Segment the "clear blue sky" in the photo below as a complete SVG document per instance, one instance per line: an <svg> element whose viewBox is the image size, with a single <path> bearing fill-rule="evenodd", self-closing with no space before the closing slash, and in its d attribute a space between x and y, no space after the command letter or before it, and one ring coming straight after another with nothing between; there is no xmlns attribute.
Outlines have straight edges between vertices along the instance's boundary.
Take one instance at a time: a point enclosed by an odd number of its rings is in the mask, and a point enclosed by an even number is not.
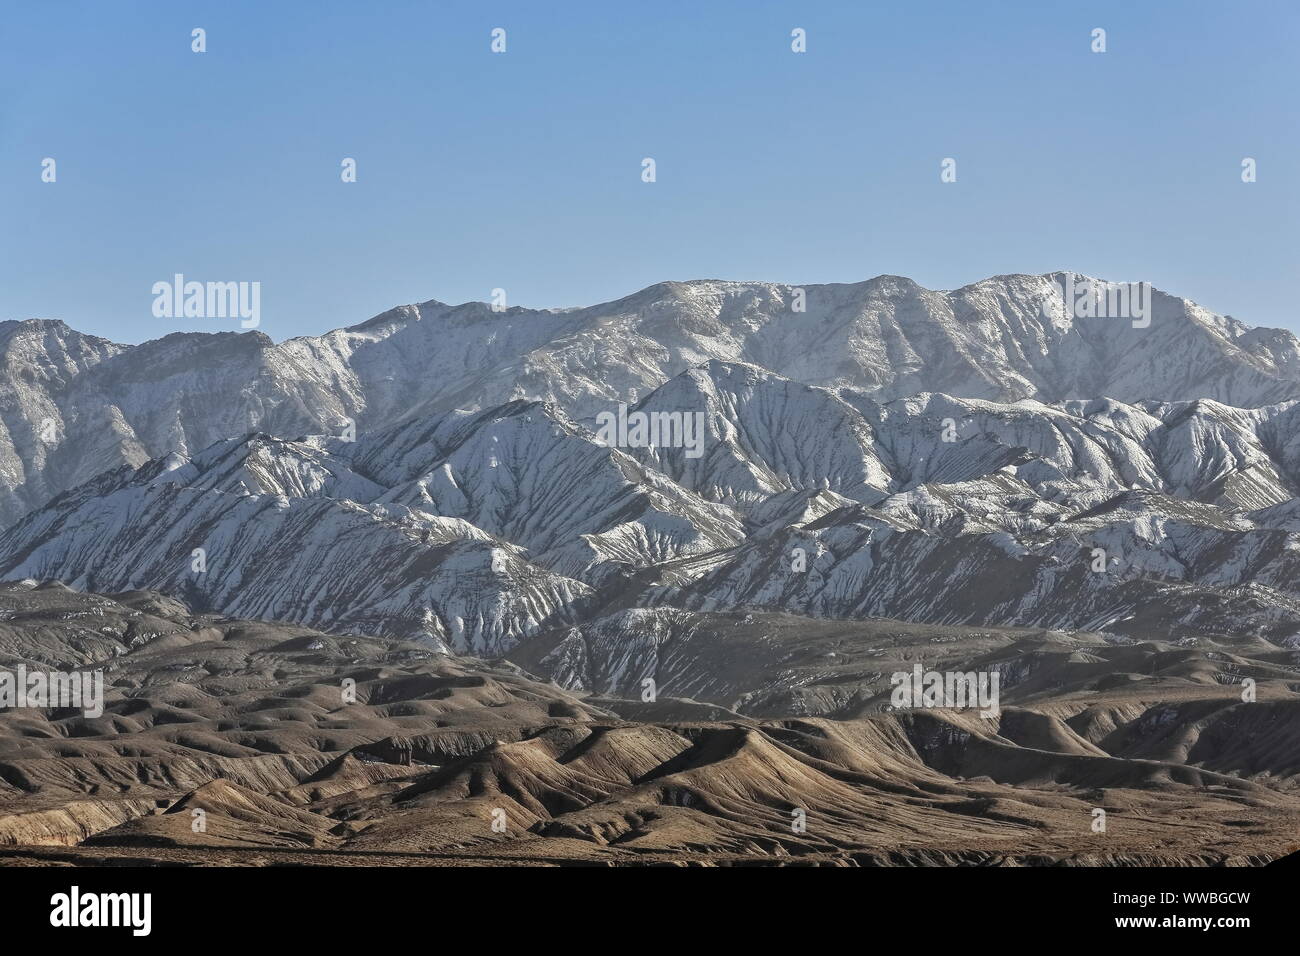
<svg viewBox="0 0 1300 956"><path fill-rule="evenodd" d="M1063 0L1011 2L536 2L66 2L6 3L0 29L0 318L54 317L120 341L139 341L182 329L237 329L233 320L155 319L150 286L181 271L188 279L262 282L262 330L277 340L351 324L406 302L486 300L500 286L513 306L579 306L618 297L663 279L724 278L814 283L902 273L931 288L952 288L993 274L1071 269L1118 280L1143 279L1253 324L1300 328L1294 291L1300 272L1300 67L1300 5L1293 0L1086 3ZM958 183L939 182L942 158L958 159ZM342 157L358 159L358 183L340 182ZM1258 160L1258 183L1240 182L1242 157ZM791 28L807 29L808 53L790 52ZM489 31L507 29L508 52L491 54ZM1089 52L1092 28L1106 28L1108 53ZM190 30L207 29L208 53L191 53ZM57 159L58 182L40 182L40 161ZM657 159L658 182L640 181L644 156Z"/></svg>

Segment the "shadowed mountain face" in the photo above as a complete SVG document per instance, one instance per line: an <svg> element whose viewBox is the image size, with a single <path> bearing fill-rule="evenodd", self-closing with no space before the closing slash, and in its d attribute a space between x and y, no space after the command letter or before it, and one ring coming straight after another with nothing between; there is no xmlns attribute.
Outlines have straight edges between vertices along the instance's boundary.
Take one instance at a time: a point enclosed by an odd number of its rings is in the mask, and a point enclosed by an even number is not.
<svg viewBox="0 0 1300 956"><path fill-rule="evenodd" d="M650 703L606 683L599 698L544 684L512 664L448 656L417 644L323 634L298 627L195 615L177 601L148 591L100 597L50 585L0 589L0 670L39 669L58 661L105 673L104 713L92 718L73 708L18 708L0 712L0 859L7 863L106 862L373 864L576 863L1036 864L1195 864L1264 862L1292 850L1300 811L1294 788L1300 700L1274 647L1246 641L1230 649L1112 644L1094 635L952 630L882 622L859 629L793 620L706 620L692 640L729 666L710 679L681 659L663 664L665 695ZM914 662L1005 666L1012 688L994 718L970 711L874 708L872 671ZM688 679L770 683L786 672L784 697L809 716L761 717L776 700L738 700L739 714L671 694ZM1247 705L1223 680L1256 675L1260 699ZM861 705L838 721L817 714L844 711L837 686L858 696ZM728 641L747 647L748 662L716 649Z"/></svg>

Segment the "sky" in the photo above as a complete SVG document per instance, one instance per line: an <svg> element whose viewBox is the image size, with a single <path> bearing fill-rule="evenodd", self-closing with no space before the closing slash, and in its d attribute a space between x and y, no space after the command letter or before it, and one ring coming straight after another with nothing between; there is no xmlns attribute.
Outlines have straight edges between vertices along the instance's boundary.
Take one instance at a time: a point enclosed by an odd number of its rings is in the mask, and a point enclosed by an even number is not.
<svg viewBox="0 0 1300 956"><path fill-rule="evenodd" d="M239 330L238 319L155 317L153 285L181 272L188 280L261 283L261 331L278 340L358 323L401 303L487 301L499 287L510 305L565 308L613 300L659 281L715 278L809 284L903 274L932 289L956 288L992 275L1070 270L1117 281L1145 281L1251 324L1299 329L1300 213L1300 5L1293 0L1083 3L1072 0L921 2L700 2L273 2L5 2L0 25L0 319L51 318L126 343L179 331ZM506 30L506 52L491 52L492 29ZM192 29L206 30L206 53L192 52ZM356 159L356 182L342 182L342 159ZM806 53L791 51L793 29L806 30ZM956 182L941 182L943 159L956 160ZM1244 157L1256 160L1256 182L1241 181ZM1092 52L1094 28L1105 29L1106 52ZM42 182L43 159L55 159L55 182ZM645 157L655 159L655 182L642 181Z"/></svg>

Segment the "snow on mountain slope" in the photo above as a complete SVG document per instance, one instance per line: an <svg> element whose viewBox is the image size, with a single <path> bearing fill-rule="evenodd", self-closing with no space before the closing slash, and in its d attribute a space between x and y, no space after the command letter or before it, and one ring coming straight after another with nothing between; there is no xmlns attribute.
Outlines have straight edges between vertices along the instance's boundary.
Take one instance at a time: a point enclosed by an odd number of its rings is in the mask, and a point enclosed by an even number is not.
<svg viewBox="0 0 1300 956"><path fill-rule="evenodd" d="M744 537L741 522L728 507L706 501L616 449L607 448L553 406L519 401L478 414L458 413L431 420L421 419L375 434L359 444L354 467L392 487L379 501L404 504L439 515L459 517L527 549L539 563L575 577L601 577L612 563L639 567L738 543Z"/></svg>
<svg viewBox="0 0 1300 956"><path fill-rule="evenodd" d="M879 457L871 425L859 412L828 390L801 385L754 366L712 362L678 375L631 409L648 414L687 411L704 415L703 454L694 458L686 447L640 448L632 453L706 498L746 507L761 503L778 493L798 489L825 488L850 499L869 502L879 500L891 483L891 476Z"/></svg>
<svg viewBox="0 0 1300 956"><path fill-rule="evenodd" d="M482 410L516 399L548 401L583 421L621 401L634 402L688 369L710 361L751 364L803 384L851 389L879 402L927 392L1001 401L1030 397L1049 402L1106 396L1126 403L1207 399L1248 409L1300 397L1300 346L1289 332L1252 328L1178 298L1155 292L1150 326L1136 329L1128 319L1073 316L1062 303L1062 285L1090 280L1059 272L1044 276L998 276L952 292L927 291L905 278L886 276L855 284L791 286L757 282L664 282L614 302L568 310L489 309L485 304L403 306L351 328L276 344L261 332L207 334L179 332L139 346L116 345L47 320L0 324L0 521L3 525L105 469L178 452L188 456L218 441L259 431L282 438L342 433L351 419L363 433L455 409ZM737 495L762 492L772 476L731 471ZM868 461L862 479L870 486L877 476ZM767 451L778 453L781 437L772 435ZM777 454L778 479L790 456Z"/></svg>
<svg viewBox="0 0 1300 956"><path fill-rule="evenodd" d="M71 447L53 440L63 428L65 397L72 384L87 375L92 368L130 349L103 339L78 333L57 320L0 323L0 524L7 522L57 493L133 457L138 464L149 457L132 445L130 431L122 428L111 410L77 412L92 421L84 440Z"/></svg>
<svg viewBox="0 0 1300 956"><path fill-rule="evenodd" d="M1286 645L1300 636L1300 520L1294 517L1297 458L1287 436L1296 403L1245 410L1206 401L1128 405L1111 400L1002 403L929 394L879 404L857 391L801 385L752 366L709 362L656 389L633 410L699 413L706 424L702 456L687 457L681 448L611 448L555 406L519 400L489 409L416 418L350 441L321 436L290 441L261 434L221 441L190 458L175 454L105 473L54 500L0 535L0 577L60 579L99 591L143 587L169 591L227 613L372 633L423 634L478 653L498 652L549 628L639 607L692 612L755 608L850 620L879 616L924 622L1103 630L1135 636L1247 632ZM195 548L206 552L207 570L192 570Z"/></svg>
<svg viewBox="0 0 1300 956"><path fill-rule="evenodd" d="M1124 492L1087 511L1065 517L1047 512L1038 522L1010 519L996 509L1000 496L978 489L965 500L950 485L941 504L927 498L908 512L896 506L844 508L817 520L701 559L677 562L642 599L644 604L704 611L747 609L782 610L835 619L889 618L937 623L1084 629L1166 639L1197 634L1250 634L1288 645L1300 635L1300 535L1258 525L1247 515L1148 492ZM1009 484L996 491L1015 494Z"/></svg>
<svg viewBox="0 0 1300 956"><path fill-rule="evenodd" d="M245 438L219 442L201 452L181 471L170 472L174 476L192 476L187 486L196 490L213 490L233 494L267 494L290 498L319 497L371 502L386 494L386 488L352 471L346 456L349 444L321 437L289 441L261 434L254 434Z"/></svg>
<svg viewBox="0 0 1300 956"><path fill-rule="evenodd" d="M189 462L179 456L157 459L134 471L126 465L62 496L0 536L0 574L9 579L60 579L79 589L115 591L150 588L182 596L198 606L254 618L281 620L346 631L440 640L456 650L497 654L545 625L565 620L591 589L529 563L519 549L459 519L434 516L401 506L363 505L346 499L234 490L213 475L227 475L228 448Z"/></svg>
<svg viewBox="0 0 1300 956"><path fill-rule="evenodd" d="M1244 633L1289 654L1300 638L1300 357L1290 333L1258 330L1157 292L1149 325L1068 313L1056 284L1081 278L1063 275L998 277L952 292L932 292L893 276L851 285L795 287L737 282L665 283L593 308L539 311L431 304L399 308L353 328L277 344L262 334L180 334L131 348L81 335L57 322L0 323L0 578L56 579L101 592L151 587L225 614L287 621L340 632L406 636L480 655L521 654L532 639L547 645L536 661L571 687L624 690L646 674L670 675L679 695L732 693L741 684L708 677L708 655L737 652L729 630L697 631L708 615L795 614L844 623L884 617L936 625L1103 631L1107 639L1211 640ZM602 428L605 414L700 422L699 440L647 444ZM830 685L817 690L816 708L849 706Z"/></svg>

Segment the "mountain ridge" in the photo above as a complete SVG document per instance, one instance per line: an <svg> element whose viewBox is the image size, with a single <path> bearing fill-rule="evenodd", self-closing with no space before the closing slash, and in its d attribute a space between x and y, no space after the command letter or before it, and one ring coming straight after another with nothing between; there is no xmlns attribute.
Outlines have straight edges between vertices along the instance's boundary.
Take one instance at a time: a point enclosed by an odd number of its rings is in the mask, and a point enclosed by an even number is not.
<svg viewBox="0 0 1300 956"><path fill-rule="evenodd" d="M492 407L513 399L550 401L582 421L621 401L634 402L688 369L710 361L756 365L803 384L851 388L881 401L926 392L1003 401L1033 396L1051 402L1107 396L1123 401L1213 399L1239 407L1258 407L1300 396L1300 341L1284 330L1256 329L1171 295L1153 293L1151 327L1134 329L1126 320L1066 315L1061 284L1096 281L1073 273L995 276L951 291L927 290L905 277L881 276L861 282L799 286L718 280L658 283L615 301L566 309L492 309L484 303L443 304L434 300L389 310L360 324L276 343L262 332L177 332L137 345L121 345L50 319L0 323L0 527L117 463L136 465L169 452L193 453L218 441L258 430L284 437L379 429L408 418ZM805 311L795 311L796 290L803 290Z"/></svg>

